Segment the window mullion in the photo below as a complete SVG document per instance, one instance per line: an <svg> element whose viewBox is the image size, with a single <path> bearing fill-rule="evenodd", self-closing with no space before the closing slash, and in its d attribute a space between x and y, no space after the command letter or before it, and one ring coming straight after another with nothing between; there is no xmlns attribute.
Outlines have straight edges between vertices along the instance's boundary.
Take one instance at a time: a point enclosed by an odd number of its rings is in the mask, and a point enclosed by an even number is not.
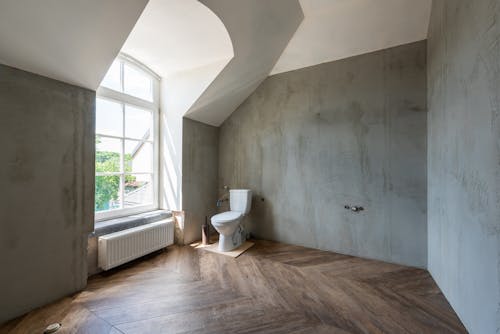
<svg viewBox="0 0 500 334"><path fill-rule="evenodd" d="M121 92L124 93L124 62L122 61L120 61L120 78Z"/></svg>

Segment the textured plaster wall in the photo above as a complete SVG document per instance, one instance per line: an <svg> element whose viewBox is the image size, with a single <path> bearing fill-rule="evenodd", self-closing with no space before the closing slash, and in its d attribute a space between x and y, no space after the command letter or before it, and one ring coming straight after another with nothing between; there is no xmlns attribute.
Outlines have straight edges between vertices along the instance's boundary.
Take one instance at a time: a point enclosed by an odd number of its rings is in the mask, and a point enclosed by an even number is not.
<svg viewBox="0 0 500 334"><path fill-rule="evenodd" d="M219 190L225 184L232 188L247 187L254 191L253 205L247 224L255 236L284 242L421 267L425 267L427 259L426 196L426 42L419 42L373 53L302 69L269 77L221 126L219 144ZM344 209L344 204L361 205L366 208L362 213L356 214Z"/></svg>
<svg viewBox="0 0 500 334"><path fill-rule="evenodd" d="M183 199L184 220L183 243L187 244L201 239L201 226L204 221L206 216L210 217L216 213L217 189L219 128L185 118L183 120L183 165L182 178Z"/></svg>
<svg viewBox="0 0 500 334"><path fill-rule="evenodd" d="M500 333L500 286L499 282L500 258L500 0L454 1L435 0L433 4L428 43L428 99L429 103L428 128L428 214L429 270L470 333Z"/></svg>
<svg viewBox="0 0 500 334"><path fill-rule="evenodd" d="M4 321L85 287L87 276L87 259L86 255L87 235L93 229L94 159L94 123L95 93L91 91L19 70L0 65L0 141L1 145L0 166L0 261L2 269L0 276L0 323Z"/></svg>

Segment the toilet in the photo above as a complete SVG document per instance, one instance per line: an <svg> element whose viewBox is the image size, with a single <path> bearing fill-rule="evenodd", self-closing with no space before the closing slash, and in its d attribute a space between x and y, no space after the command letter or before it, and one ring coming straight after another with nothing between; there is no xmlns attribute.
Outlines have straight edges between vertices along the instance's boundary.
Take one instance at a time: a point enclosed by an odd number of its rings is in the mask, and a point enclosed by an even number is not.
<svg viewBox="0 0 500 334"><path fill-rule="evenodd" d="M250 210L252 198L252 192L248 189L229 189L229 199L230 211L225 212L215 215L210 219L213 226L219 233L219 243L218 247L219 251L224 252L230 251L240 246L246 239L246 234L241 225L242 217L247 214Z"/></svg>

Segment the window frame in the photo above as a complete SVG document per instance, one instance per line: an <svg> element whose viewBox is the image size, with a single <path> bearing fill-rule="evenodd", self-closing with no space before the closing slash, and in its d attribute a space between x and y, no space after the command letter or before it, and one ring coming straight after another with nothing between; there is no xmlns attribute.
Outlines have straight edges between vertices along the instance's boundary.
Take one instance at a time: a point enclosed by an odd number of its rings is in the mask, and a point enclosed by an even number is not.
<svg viewBox="0 0 500 334"><path fill-rule="evenodd" d="M124 85L124 63L150 76L152 83L152 102L118 91L102 86L99 87L96 93L96 98L98 98L122 104L123 122L123 136L101 135L107 138L115 138L123 140L122 149L124 151L125 139L136 140L125 136L125 109L126 105L151 111L153 118L153 171L142 173L126 173L122 165L122 171L109 174L115 174L120 176L120 196L123 198L124 191L122 177L128 174L148 174L152 175L153 191L153 203L145 205L101 211L94 211L94 218L96 222L145 212L159 209L159 114L160 104L159 100L160 80L159 76L142 64L128 55L120 54L114 61L121 61L120 70L120 83L122 92ZM96 130L94 135L98 135ZM94 172L95 177L98 172Z"/></svg>

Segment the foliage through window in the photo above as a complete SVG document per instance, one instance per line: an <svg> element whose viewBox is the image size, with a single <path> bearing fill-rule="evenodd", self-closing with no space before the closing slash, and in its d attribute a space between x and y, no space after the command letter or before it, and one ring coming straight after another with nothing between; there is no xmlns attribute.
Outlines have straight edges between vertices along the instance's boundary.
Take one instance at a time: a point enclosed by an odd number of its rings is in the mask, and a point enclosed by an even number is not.
<svg viewBox="0 0 500 334"><path fill-rule="evenodd" d="M156 152L157 148L156 135L158 106L155 89L158 80L152 75L135 63L129 62L127 58L120 57L111 66L98 91L98 96L96 100L96 109L95 210L97 219L102 219L140 212L157 207L157 163Z"/></svg>

